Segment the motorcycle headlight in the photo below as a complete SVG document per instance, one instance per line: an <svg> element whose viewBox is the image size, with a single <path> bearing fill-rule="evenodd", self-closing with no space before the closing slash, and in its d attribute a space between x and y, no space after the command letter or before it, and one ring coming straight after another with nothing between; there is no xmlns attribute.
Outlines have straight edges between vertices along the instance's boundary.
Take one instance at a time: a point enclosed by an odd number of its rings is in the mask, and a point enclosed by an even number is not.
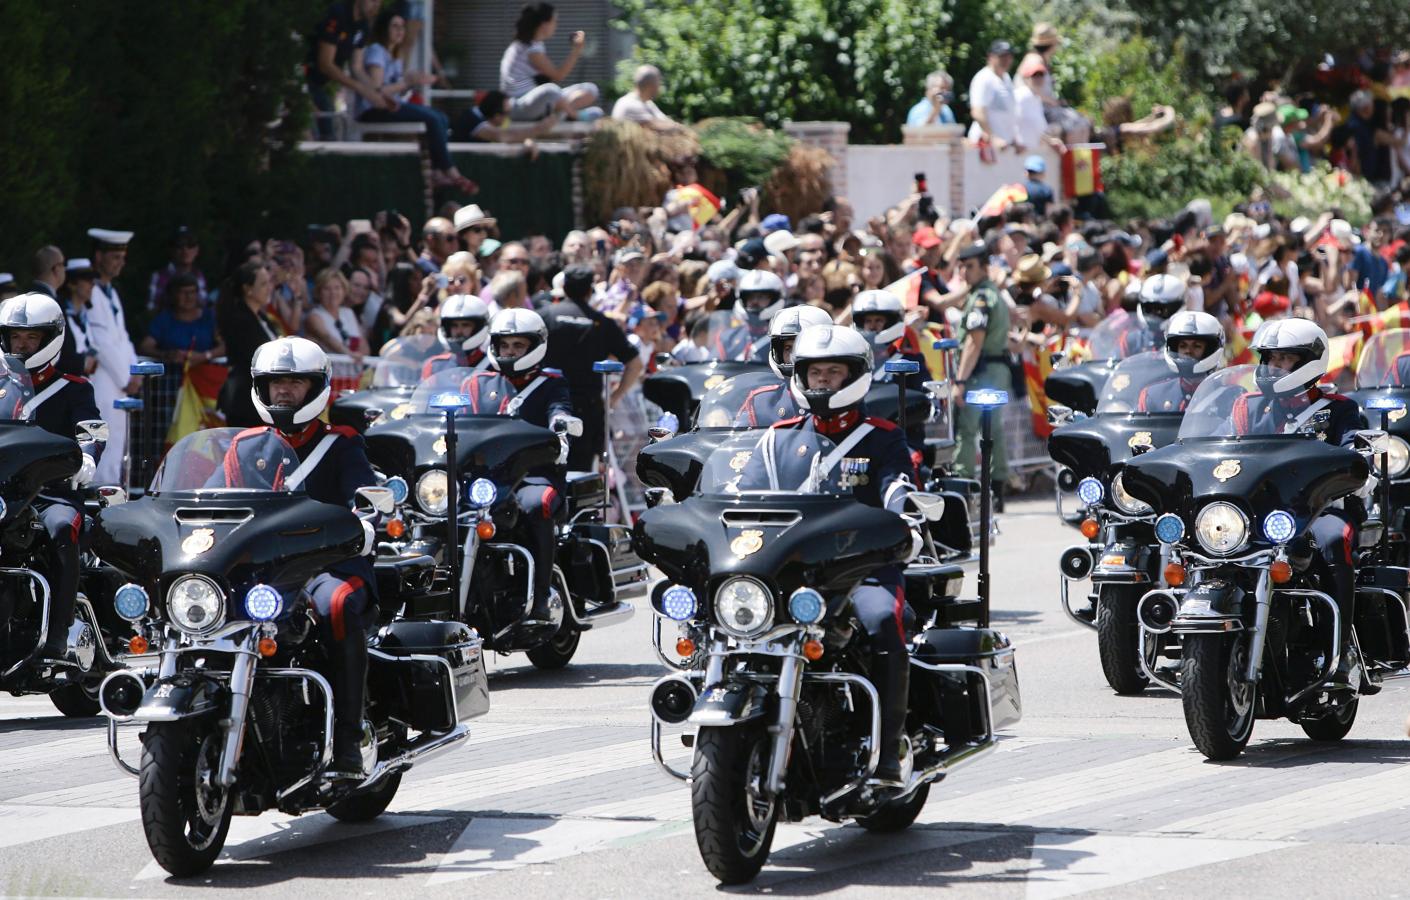
<svg viewBox="0 0 1410 900"><path fill-rule="evenodd" d="M1295 519L1290 512L1282 510L1275 510L1265 517L1263 523L1263 532L1266 539L1275 544L1285 544L1295 535Z"/></svg>
<svg viewBox="0 0 1410 900"><path fill-rule="evenodd" d="M1162 515L1156 520L1154 528L1157 539L1166 544L1173 544L1180 540L1184 533L1184 524L1180 517L1174 514L1167 513Z"/></svg>
<svg viewBox="0 0 1410 900"><path fill-rule="evenodd" d="M1410 445L1401 437L1394 435L1390 435L1388 456L1389 477L1394 478L1400 477L1410 470ZM1381 474L1381 455L1377 454L1372 457L1372 462L1377 474Z"/></svg>
<svg viewBox="0 0 1410 900"><path fill-rule="evenodd" d="M686 621L694 617L697 609L697 600L695 594L689 587L681 585L675 585L666 589L662 596L662 609L666 616L676 621Z"/></svg>
<svg viewBox="0 0 1410 900"><path fill-rule="evenodd" d="M789 611L792 618L802 624L814 624L822 619L825 609L825 605L822 595L810 588L803 587L795 591L789 598Z"/></svg>
<svg viewBox="0 0 1410 900"><path fill-rule="evenodd" d="M1153 511L1150 505L1130 495L1125 489L1123 483L1123 473L1118 473L1113 480L1111 486L1112 499L1119 510L1129 515L1146 515Z"/></svg>
<svg viewBox="0 0 1410 900"><path fill-rule="evenodd" d="M1103 485L1097 478L1087 477L1080 481L1077 488L1077 492L1079 497L1085 505L1090 506L1101 500L1104 493Z"/></svg>
<svg viewBox="0 0 1410 900"><path fill-rule="evenodd" d="M185 576L176 580L168 591L167 609L172 622L181 630L193 633L204 633L216 629L224 620L224 601L220 589L208 579L200 576Z"/></svg>
<svg viewBox="0 0 1410 900"><path fill-rule="evenodd" d="M119 588L114 595L114 609L121 618L131 622L136 622L147 614L149 603L147 591L138 584L128 583Z"/></svg>
<svg viewBox="0 0 1410 900"><path fill-rule="evenodd" d="M430 469L419 478L416 485L416 501L423 511L431 515L444 515L448 507L448 480L446 472L441 469Z"/></svg>
<svg viewBox="0 0 1410 900"><path fill-rule="evenodd" d="M387 480L385 486L391 490L394 503L399 505L405 502L409 494L409 489L405 479L399 476L395 476Z"/></svg>
<svg viewBox="0 0 1410 900"><path fill-rule="evenodd" d="M485 478L478 478L469 487L469 501L475 508L488 508L494 503L497 496L497 490L493 481Z"/></svg>
<svg viewBox="0 0 1410 900"><path fill-rule="evenodd" d="M256 584L250 588L245 597L245 609L250 619L255 621L266 622L275 620L283 610L283 599L280 593L272 587L262 584Z"/></svg>
<svg viewBox="0 0 1410 900"><path fill-rule="evenodd" d="M747 638L760 634L769 628L773 618L772 599L768 590L755 579L747 577L735 577L726 581L717 592L715 600L715 612L720 625L728 632L736 637Z"/></svg>
<svg viewBox="0 0 1410 900"><path fill-rule="evenodd" d="M1247 517L1235 506L1227 502L1217 501L1207 505L1197 515L1195 525L1197 538L1207 552L1223 555L1231 553L1243 547L1249 536L1249 523Z"/></svg>

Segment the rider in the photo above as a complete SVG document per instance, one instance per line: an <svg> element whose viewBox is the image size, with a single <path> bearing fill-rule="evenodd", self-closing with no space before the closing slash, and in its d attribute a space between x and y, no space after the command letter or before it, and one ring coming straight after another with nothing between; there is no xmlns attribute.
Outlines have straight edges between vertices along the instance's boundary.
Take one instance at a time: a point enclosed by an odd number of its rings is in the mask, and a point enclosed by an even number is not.
<svg viewBox="0 0 1410 900"><path fill-rule="evenodd" d="M472 294L454 294L447 297L441 308L438 335L450 351L430 357L424 364L421 375L423 380L444 369L459 367L483 370L488 364L487 346L489 342L488 320L490 316L486 302Z"/></svg>
<svg viewBox="0 0 1410 900"><path fill-rule="evenodd" d="M1161 274L1152 276L1142 283L1135 317L1140 327L1125 331L1120 335L1119 345L1123 358L1162 346L1165 323L1185 306L1186 286L1182 280L1174 276Z"/></svg>
<svg viewBox="0 0 1410 900"><path fill-rule="evenodd" d="M560 372L542 367L548 344L548 332L544 320L533 310L513 308L497 312L489 326L490 369L472 374L463 387L474 414L506 415L570 436L581 431L581 422L573 414L568 387ZM534 556L534 604L529 618L542 622L551 621L552 576L556 549L556 522L564 510L565 483L561 464L531 473L516 489L515 497L526 546Z"/></svg>
<svg viewBox="0 0 1410 900"><path fill-rule="evenodd" d="M1310 434L1330 444L1344 446L1353 443L1355 432L1368 427L1356 401L1316 386L1319 378L1326 373L1329 359L1329 341L1324 330L1309 320L1293 318L1266 322L1255 334L1251 347L1260 359L1255 373L1258 390L1237 397L1230 412L1232 429L1235 435L1293 433ZM1377 692L1380 686L1368 681L1355 645L1351 640L1355 595L1355 574L1352 562L1357 543L1357 528L1364 517L1357 498L1347 497L1343 509L1329 509L1312 522L1308 532L1330 573L1343 628L1340 664L1332 681L1365 694Z"/></svg>
<svg viewBox="0 0 1410 900"><path fill-rule="evenodd" d="M329 426L318 418L328 405L331 389L330 364L323 350L306 338L286 337L262 344L251 358L252 400L259 417L271 427L251 428L238 434L226 455L233 458L241 441L251 441L258 447L260 437L275 432L294 449L300 462L285 482L291 490L301 486L313 500L351 508L358 488L378 484L361 436L349 426ZM376 625L376 578L368 556L360 556L333 564L303 587L316 610L320 633L331 660L335 718L334 753L329 773L340 777L361 777L364 697L368 663L367 632Z"/></svg>
<svg viewBox="0 0 1410 900"><path fill-rule="evenodd" d="M768 356L769 366L780 379L778 383L757 387L748 394L735 417L733 426L753 428L765 427L781 419L798 415L799 409L788 384L793 372L792 352L796 337L804 328L833 325L833 319L821 308L805 305L786 307L771 319L769 325L770 342Z"/></svg>
<svg viewBox="0 0 1410 900"><path fill-rule="evenodd" d="M717 359L741 361L763 361L769 349L768 330L770 321L784 306L785 285L778 275L765 270L755 269L746 271L741 275L736 291L734 315L736 323L716 336L714 351Z"/></svg>
<svg viewBox="0 0 1410 900"><path fill-rule="evenodd" d="M865 415L864 400L872 382L873 356L870 343L852 328L823 326L804 329L794 342L791 388L804 415L775 423L775 429L808 429L825 436L837 446L840 465L852 476L854 497L865 504L900 512L905 497L917 484L917 475L905 438L894 422ZM851 594L853 612L872 641L871 678L881 699L881 757L874 777L885 784L898 782L902 774L902 744L907 706L910 663L904 636L906 605L901 568L893 565L874 570Z"/></svg>
<svg viewBox="0 0 1410 900"><path fill-rule="evenodd" d="M875 381L894 382L893 376L884 370L884 363L893 357L914 361L920 365L919 372L906 377L906 387L921 390L929 375L924 357L915 332L905 326L904 308L900 298L886 290L875 289L860 292L853 301L852 312L854 326L872 344L876 365L873 377Z"/></svg>
<svg viewBox="0 0 1410 900"><path fill-rule="evenodd" d="M46 431L67 438L75 438L79 421L100 419L92 387L84 377L58 373L55 364L64 341L65 317L56 300L39 293L28 293L7 300L0 307L0 346L6 355L20 358L32 381L35 394L20 406L18 392L12 385L0 391L16 402L15 414L29 418ZM80 568L80 539L84 530L83 501L76 489L92 482L101 446L84 443L79 472L73 478L48 484L32 503L46 535L47 573L51 588L50 613L44 645L38 655L42 663L63 664L68 654L68 632L73 622Z"/></svg>
<svg viewBox="0 0 1410 900"><path fill-rule="evenodd" d="M1167 364L1176 377L1148 385L1140 391L1137 401L1137 411L1145 413L1183 412L1196 389L1206 376L1223 364L1224 331L1218 320L1208 313L1182 310L1171 317L1166 327L1163 355Z"/></svg>

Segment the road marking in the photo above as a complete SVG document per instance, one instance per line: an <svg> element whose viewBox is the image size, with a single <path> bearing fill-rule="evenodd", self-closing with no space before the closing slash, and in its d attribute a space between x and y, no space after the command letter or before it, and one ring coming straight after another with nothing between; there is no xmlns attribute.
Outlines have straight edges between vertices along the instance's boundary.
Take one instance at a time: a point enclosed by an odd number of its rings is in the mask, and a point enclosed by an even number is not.
<svg viewBox="0 0 1410 900"><path fill-rule="evenodd" d="M428 886L439 885L578 855L603 849L605 845L658 827L655 822L567 819L485 817L472 820L463 830L427 882Z"/></svg>
<svg viewBox="0 0 1410 900"><path fill-rule="evenodd" d="M40 767L52 768L68 761L86 757L105 755L107 751L104 737L100 731L74 737L40 743L9 747L0 752L0 775L9 774Z"/></svg>
<svg viewBox="0 0 1410 900"><path fill-rule="evenodd" d="M139 811L135 808L88 807L78 816L72 807L52 806L35 806L17 807L0 805L0 848L8 847L124 823L138 819Z"/></svg>
<svg viewBox="0 0 1410 900"><path fill-rule="evenodd" d="M1037 643L1055 640L1062 640L1082 635L1096 634L1093 629L1081 628L1033 637L1020 637L1014 638L1013 646L1015 650Z"/></svg>
<svg viewBox="0 0 1410 900"><path fill-rule="evenodd" d="M1090 891L1115 887L1181 870L1195 868L1259 854L1289 846L1282 842L1214 840L1205 839L1039 833L1034 836L1027 881L1026 900L1054 900Z"/></svg>

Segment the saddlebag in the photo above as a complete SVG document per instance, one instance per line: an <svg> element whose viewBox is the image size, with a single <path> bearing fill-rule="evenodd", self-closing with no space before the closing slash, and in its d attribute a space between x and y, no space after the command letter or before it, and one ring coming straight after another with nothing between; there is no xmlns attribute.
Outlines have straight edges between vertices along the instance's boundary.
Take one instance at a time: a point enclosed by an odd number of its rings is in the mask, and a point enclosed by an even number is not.
<svg viewBox="0 0 1410 900"><path fill-rule="evenodd" d="M403 620L392 623L383 629L371 651L369 674L369 693L372 700L385 708L387 715L419 731L444 731L453 728L457 723L487 713L489 706L488 688L482 653L482 641L472 628L457 622Z"/></svg>
<svg viewBox="0 0 1410 900"><path fill-rule="evenodd" d="M1021 701L1012 643L1001 632L982 628L934 628L923 633L911 644L913 697L920 690L929 706L939 715L947 744L953 747L992 739L993 732L1016 723L1021 716ZM956 665L968 667L960 670L942 668Z"/></svg>
<svg viewBox="0 0 1410 900"><path fill-rule="evenodd" d="M601 604L646 597L649 585L649 569L637 555L632 543L630 527L612 524L581 523L570 526L566 539L560 545L558 561L574 595Z"/></svg>

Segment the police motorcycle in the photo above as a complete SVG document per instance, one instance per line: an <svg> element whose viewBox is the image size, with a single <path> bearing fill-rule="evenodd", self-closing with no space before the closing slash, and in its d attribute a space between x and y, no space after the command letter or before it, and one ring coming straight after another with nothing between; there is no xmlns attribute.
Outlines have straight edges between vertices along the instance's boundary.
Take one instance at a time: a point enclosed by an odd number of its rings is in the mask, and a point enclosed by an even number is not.
<svg viewBox="0 0 1410 900"><path fill-rule="evenodd" d="M370 656L360 778L330 777L334 736L331 649L317 638L306 583L333 564L368 552L373 537L372 520L393 509L389 490L382 487L359 488L357 511L317 501L290 483L299 463L295 450L276 432L227 428L192 433L169 451L144 498L103 510L94 542L103 560L131 579L115 593L115 612L130 623L133 649L148 649L160 659L156 669L117 671L104 680L99 697L109 722L109 751L122 770L138 778L143 827L156 862L178 877L208 869L220 854L233 815L256 815L272 810L295 814L320 809L343 821L368 821L386 809L411 765L464 743L469 734L467 720L487 712L489 702L480 640L471 628L440 615L406 613L431 588L432 561L422 557L376 563L380 605L368 644ZM119 723L145 726L140 766L123 760L116 741Z"/></svg>
<svg viewBox="0 0 1410 900"><path fill-rule="evenodd" d="M331 425L352 427L360 433L385 412L407 402L423 375L423 371L429 361L450 351L437 334L419 334L395 339L384 346L373 366L370 380L365 388L335 397L329 410L329 421Z"/></svg>
<svg viewBox="0 0 1410 900"><path fill-rule="evenodd" d="M1147 592L1138 605L1145 673L1153 681L1180 692L1189 734L1202 754L1215 760L1235 758L1249 741L1256 718L1289 718L1315 740L1341 740L1354 724L1360 696L1378 691L1380 680L1410 663L1404 568L1386 565L1344 543L1351 512L1324 516L1337 502L1350 506L1367 486L1368 454L1385 454L1385 435L1372 431L1355 432L1356 450L1319 440L1334 398L1315 391L1300 395L1296 415L1270 412L1269 397L1280 396L1284 379L1301 382L1302 375L1262 365L1234 367L1210 376L1199 386L1184 415L1177 443L1129 460L1122 473L1126 491L1161 512L1153 528L1166 551L1165 586ZM1337 599L1337 562L1345 555L1345 588L1355 614L1347 617ZM1179 663L1173 671L1155 666L1161 658ZM1374 538L1375 526L1368 522L1362 536ZM1311 323L1288 320L1319 332Z"/></svg>
<svg viewBox="0 0 1410 900"><path fill-rule="evenodd" d="M657 370L643 378L641 383L643 397L671 416L676 424L676 431L682 423L687 426L697 418L699 409L709 392L736 376L750 374L766 379L769 371L761 358L742 359L724 357L724 337L740 324L732 311L722 310L710 314L706 328L706 336L694 359L683 361L664 353L656 355Z"/></svg>
<svg viewBox="0 0 1410 900"><path fill-rule="evenodd" d="M653 754L665 772L691 782L696 839L705 865L723 883L750 881L767 860L776 823L819 815L832 821L854 820L871 831L894 832L910 826L926 802L930 785L994 746L996 731L1018 720L1021 710L1012 644L988 625L987 557L981 561L979 600L961 600L962 567L936 561L930 533L944 500L933 494L911 492L905 516L861 502L852 494L868 474L845 456L850 440L840 446L813 430L775 428L760 433L738 432L710 454L697 492L680 503L652 507L641 516L634 531L640 553L666 575L653 594L653 607L682 627L676 649L691 664L658 680L651 695ZM902 761L894 780L881 780L886 692L853 598L871 572L903 565L905 597L920 619L906 622L907 683L901 733ZM694 751L690 773L675 770L662 755L663 728L696 728L681 740Z"/></svg>
<svg viewBox="0 0 1410 900"><path fill-rule="evenodd" d="M1061 602L1065 613L1076 622L1097 632L1100 658L1106 680L1118 694L1140 694L1149 682L1140 661L1141 636L1135 606L1152 585L1164 586L1165 554L1153 531L1155 510L1126 491L1121 471L1126 460L1175 441L1187 401L1202 380L1223 363L1223 326L1204 312L1182 311L1170 319L1165 348L1160 352L1145 352L1121 361L1108 380L1094 417L1077 419L1066 407L1049 408L1050 421L1059 426L1049 437L1049 454L1076 485L1081 507L1071 516L1063 508L1064 494L1058 492L1058 512L1065 522L1077 525L1087 542L1065 549L1059 560ZM1084 606L1074 609L1071 583L1091 579L1091 591Z"/></svg>
<svg viewBox="0 0 1410 900"><path fill-rule="evenodd" d="M1377 496L1379 509L1391 511L1388 520L1382 513L1385 529L1376 549L1381 562L1399 566L1410 565L1410 545L1406 542L1410 529L1410 419L1407 415L1407 406L1410 402L1410 329L1391 329L1375 334L1367 340L1358 360L1353 389L1347 395L1359 404L1371 426L1388 433L1387 465L1382 468L1380 456L1372 457L1372 464L1381 483Z"/></svg>
<svg viewBox="0 0 1410 900"><path fill-rule="evenodd" d="M646 595L648 572L631 547L630 529L606 522L608 497L603 477L598 472L566 472L566 522L555 526L557 548L545 618L535 618L535 556L515 534L521 518L515 492L533 471L562 464L573 429L580 432L582 423L561 422L559 432L521 420L513 398L483 398L504 412L473 414L469 391L475 369L451 367L422 380L408 401L383 414L365 433L369 458L397 497L398 513L387 532L395 536L383 544L393 553L425 553L438 561L438 582L455 596L456 617L476 627L485 638L486 648L502 653L524 652L535 666L552 670L569 664L585 631L623 622L635 611L629 600Z"/></svg>

